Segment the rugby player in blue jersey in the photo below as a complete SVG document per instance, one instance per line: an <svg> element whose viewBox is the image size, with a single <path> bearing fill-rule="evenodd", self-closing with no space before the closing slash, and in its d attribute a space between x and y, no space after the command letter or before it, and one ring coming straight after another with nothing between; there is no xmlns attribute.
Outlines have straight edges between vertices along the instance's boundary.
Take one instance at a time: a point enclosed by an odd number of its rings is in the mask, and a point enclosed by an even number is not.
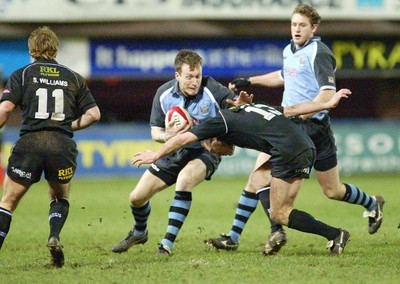
<svg viewBox="0 0 400 284"><path fill-rule="evenodd" d="M175 196L170 207L167 231L164 237L159 244L158 253L170 255L176 238L190 210L192 198L192 190L204 180L210 180L221 161L220 155L208 151L199 143L194 143L174 153L156 161L146 170L129 196L130 206L134 221L134 224L127 237L114 245L111 250L117 253L124 252L134 245L147 243L148 237L148 229L147 224L151 209L150 200L152 196L175 183ZM216 116L219 110L229 106L226 100L235 100L237 96L229 89L210 77L202 75L202 58L195 52L188 50L182 50L176 56L174 65L175 69L175 78L162 85L157 91L153 101L150 119L151 135L154 141L164 143L181 131L186 131L186 129L175 129L170 125L165 125L165 116L168 110L174 106L183 107L192 117L195 125L200 124L205 120ZM220 154L232 154L227 146L228 151Z"/></svg>
<svg viewBox="0 0 400 284"><path fill-rule="evenodd" d="M336 86L335 79L336 61L332 52L322 41L320 37L314 36L322 19L314 8L306 4L300 4L295 7L291 17L291 32L292 40L285 48L283 52L283 66L281 70L254 77L234 79L229 86L233 91L253 85L272 87L284 87L282 106L288 106L309 101L326 102L335 94ZM382 222L384 200L380 195L373 196L369 195L353 184L342 183L339 178L337 159L337 151L327 109L313 114L298 116L292 120L310 136L316 146L317 154L314 166L317 178L324 193L328 198L349 203L362 205L365 209L364 217L368 217L368 230L370 234L376 233L380 227ZM223 234L219 237L208 239L206 243L218 249L234 250L238 248L240 236L247 222L260 200L268 216L270 179L268 164L269 155L261 153L258 157L252 173L239 201L230 234ZM263 255L272 255L277 253L287 240L285 232L279 223L271 221L271 234L268 239L263 250Z"/></svg>

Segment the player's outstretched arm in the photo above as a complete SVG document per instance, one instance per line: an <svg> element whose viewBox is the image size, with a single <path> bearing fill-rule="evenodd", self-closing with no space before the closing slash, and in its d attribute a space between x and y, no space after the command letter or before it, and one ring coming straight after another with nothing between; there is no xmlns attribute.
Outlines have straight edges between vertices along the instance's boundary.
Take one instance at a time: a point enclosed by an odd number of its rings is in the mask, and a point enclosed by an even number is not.
<svg viewBox="0 0 400 284"><path fill-rule="evenodd" d="M233 155L235 150L235 146L222 141L216 138L210 138L212 139L203 140L201 144L207 150L212 153L214 153L220 156L231 156Z"/></svg>
<svg viewBox="0 0 400 284"><path fill-rule="evenodd" d="M150 164L163 157L176 151L186 145L193 142L198 141L197 136L190 132L185 132L174 137L167 141L159 150L155 152L147 150L148 151L140 152L136 153L131 161L132 164L138 167L143 164Z"/></svg>
<svg viewBox="0 0 400 284"><path fill-rule="evenodd" d="M158 128L152 128L151 131L152 140L156 142L163 143L164 143L172 138L178 134L183 133L189 130L191 125L187 124L184 125L179 128L176 128L172 125L174 125L174 121L170 121L166 126L165 130Z"/></svg>
<svg viewBox="0 0 400 284"><path fill-rule="evenodd" d="M282 71L277 71L271 72L269 73L256 76L236 78L231 81L228 86L229 89L236 92L239 89L245 88L250 86L251 85L255 85L267 87L279 87L283 86L284 81L282 79L280 73Z"/></svg>
<svg viewBox="0 0 400 284"><path fill-rule="evenodd" d="M245 77L239 77L241 78L236 78L231 81L228 86L229 89L236 92L238 89L239 88L249 87L251 84L249 78Z"/></svg>
<svg viewBox="0 0 400 284"><path fill-rule="evenodd" d="M336 107L342 98L348 98L348 97L351 93L352 92L348 89L341 89L333 95L331 99L329 101L325 102L312 101L298 104L292 106L286 107L284 107L284 114L286 117L290 117L300 115L314 113L318 112L322 110L334 108Z"/></svg>

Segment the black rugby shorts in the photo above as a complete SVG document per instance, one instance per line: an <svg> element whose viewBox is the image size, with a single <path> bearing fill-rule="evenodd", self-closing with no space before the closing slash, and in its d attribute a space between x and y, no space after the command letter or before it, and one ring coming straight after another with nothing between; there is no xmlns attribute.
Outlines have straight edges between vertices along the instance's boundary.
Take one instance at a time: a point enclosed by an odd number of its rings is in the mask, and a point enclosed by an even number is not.
<svg viewBox="0 0 400 284"><path fill-rule="evenodd" d="M314 165L315 170L320 171L325 171L331 169L337 165L337 147L336 149L334 134L331 128L330 119L328 115L321 120L313 119L309 119L303 122L299 123L299 126L306 132L313 142L316 148L316 161Z"/></svg>
<svg viewBox="0 0 400 284"><path fill-rule="evenodd" d="M214 174L218 167L221 160L219 156L212 153L208 151L201 147L202 148L183 148L172 154L162 158L158 160L154 163L150 165L149 170L151 173L158 177L165 182L169 186L176 183L177 178L179 173L186 165L190 161L196 159L200 159L206 166L207 171L205 179L210 180L212 175Z"/></svg>
<svg viewBox="0 0 400 284"><path fill-rule="evenodd" d="M273 155L270 160L271 164L271 175L276 178L279 178L285 180L296 178L305 178L303 179L309 178L311 171L312 166L315 161L315 155L316 157L315 149L310 148L298 154L292 161L288 161L279 155Z"/></svg>
<svg viewBox="0 0 400 284"><path fill-rule="evenodd" d="M67 135L58 131L39 131L37 132L27 133L20 137L13 148L8 162L7 173L12 180L25 184L33 184L40 180L42 173L44 173L45 179L52 182L64 184L70 182L75 172L77 165L76 160L78 152L75 141Z"/></svg>

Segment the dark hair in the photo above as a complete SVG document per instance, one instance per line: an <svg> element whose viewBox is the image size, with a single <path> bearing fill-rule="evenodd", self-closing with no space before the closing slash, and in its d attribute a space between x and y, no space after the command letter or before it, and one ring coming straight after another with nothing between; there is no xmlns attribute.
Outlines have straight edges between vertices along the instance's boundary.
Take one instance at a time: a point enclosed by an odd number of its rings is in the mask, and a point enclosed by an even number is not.
<svg viewBox="0 0 400 284"><path fill-rule="evenodd" d="M198 66L202 66L202 58L196 52L188 50L181 50L177 55L175 59L174 65L176 72L180 73L182 65L185 64L189 65L190 69L193 69Z"/></svg>
<svg viewBox="0 0 400 284"><path fill-rule="evenodd" d="M51 60L56 58L59 47L59 41L55 33L47 26L43 26L38 28L31 33L28 41L28 46L30 55L36 60L40 59L44 59Z"/></svg>
<svg viewBox="0 0 400 284"><path fill-rule="evenodd" d="M299 14L306 17L310 20L311 25L319 25L321 21L321 18L316 9L306 4L302 3L300 4L299 4L295 7L293 12L292 15L297 14Z"/></svg>

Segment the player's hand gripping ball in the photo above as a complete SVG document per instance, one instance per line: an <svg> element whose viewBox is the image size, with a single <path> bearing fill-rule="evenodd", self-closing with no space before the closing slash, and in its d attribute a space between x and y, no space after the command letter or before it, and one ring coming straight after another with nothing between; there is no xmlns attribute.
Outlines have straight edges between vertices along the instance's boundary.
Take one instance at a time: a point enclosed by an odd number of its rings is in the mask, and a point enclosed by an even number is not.
<svg viewBox="0 0 400 284"><path fill-rule="evenodd" d="M169 124L172 120L174 123L174 128L178 129L183 127L187 125L188 124L190 125L190 129L193 125L193 120L189 113L183 108L178 106L175 106L168 110L168 111L165 118L165 121L166 129Z"/></svg>

